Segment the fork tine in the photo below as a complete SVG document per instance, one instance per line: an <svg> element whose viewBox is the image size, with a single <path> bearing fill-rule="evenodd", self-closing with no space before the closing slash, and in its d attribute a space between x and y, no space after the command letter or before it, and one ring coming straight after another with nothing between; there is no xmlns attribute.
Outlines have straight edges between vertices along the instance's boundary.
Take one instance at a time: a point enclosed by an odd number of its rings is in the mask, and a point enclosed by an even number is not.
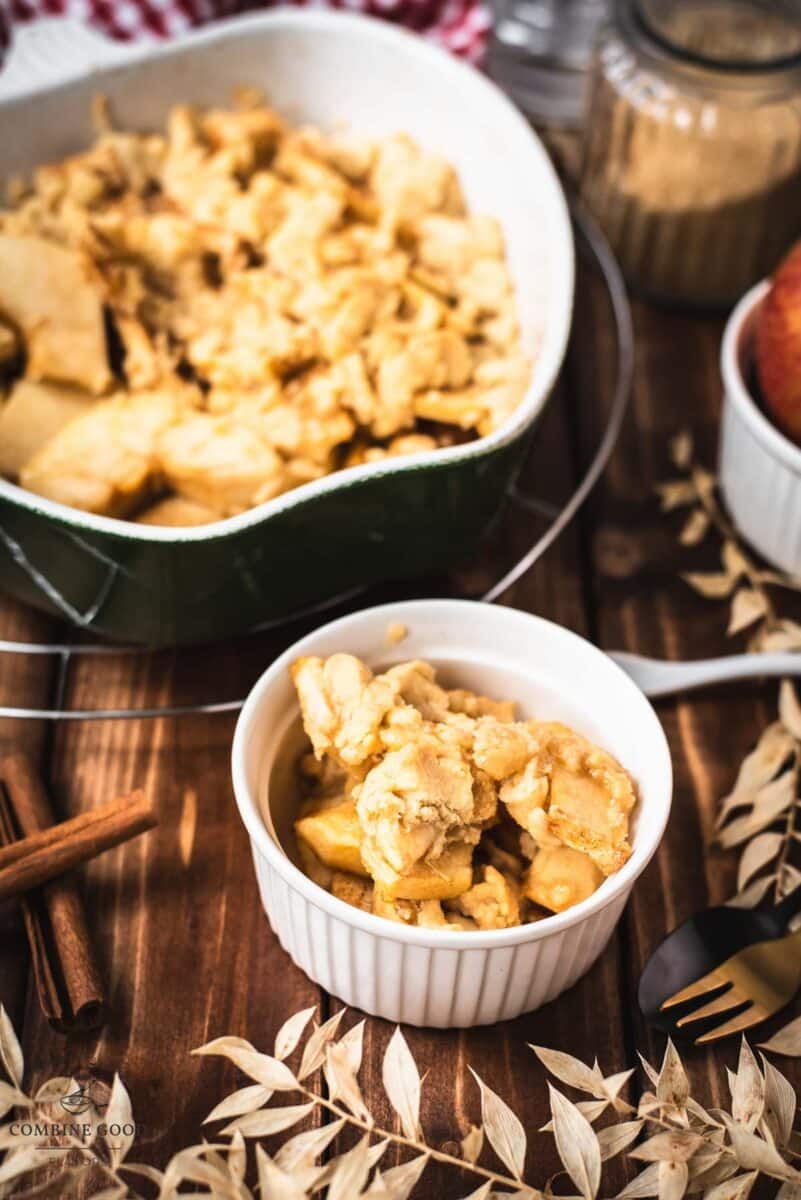
<svg viewBox="0 0 801 1200"><path fill-rule="evenodd" d="M740 1014L703 1035L695 1039L695 1046L711 1042L749 1028L764 1021L769 1015L762 1005L752 1004Z"/></svg>
<svg viewBox="0 0 801 1200"><path fill-rule="evenodd" d="M677 1027L682 1027L693 1022L718 1014L730 1012L751 999L737 987L733 986L708 1003L697 1008L681 1018L677 1022Z"/></svg>
<svg viewBox="0 0 801 1200"><path fill-rule="evenodd" d="M724 977L715 969L685 988L677 992L661 1004L660 1011L668 1009L692 999L703 997L718 988L722 988L731 981Z"/></svg>

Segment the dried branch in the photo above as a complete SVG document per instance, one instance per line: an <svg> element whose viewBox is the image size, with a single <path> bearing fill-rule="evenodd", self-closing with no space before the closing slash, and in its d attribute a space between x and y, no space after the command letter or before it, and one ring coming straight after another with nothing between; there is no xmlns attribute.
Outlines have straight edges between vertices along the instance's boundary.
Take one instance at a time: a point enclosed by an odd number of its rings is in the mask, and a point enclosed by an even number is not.
<svg viewBox="0 0 801 1200"><path fill-rule="evenodd" d="M767 727L741 765L732 791L721 800L717 823L717 842L724 848L740 847L736 894L729 903L741 907L754 907L770 895L775 904L801 883L801 872L791 859L801 837L797 824L801 770L801 707L792 681L783 679L779 691L778 720ZM671 459L680 476L657 487L664 512L682 509L685 515L678 541L688 546L698 545L714 530L720 539L720 571L682 573L682 578L703 597L730 600L727 634L733 636L748 631L747 649L752 653L801 650L801 624L779 614L772 590L801 592L801 579L762 567L742 541L718 500L715 478L696 463L691 435L683 431L671 442ZM779 1052L801 1054L801 1020L780 1031L769 1044ZM731 1200L728 1192L715 1200Z"/></svg>
<svg viewBox="0 0 801 1200"><path fill-rule="evenodd" d="M364 1102L358 1082L364 1021L338 1038L341 1017L317 1027L309 1009L290 1018L277 1033L274 1056L262 1053L241 1038L220 1037L194 1053L228 1057L251 1082L217 1104L207 1121L228 1121L214 1143L204 1142L177 1152L163 1171L127 1160L133 1140L130 1134L111 1139L107 1127L133 1127L130 1102L120 1079L115 1079L102 1120L98 1111L84 1117L93 1133L82 1141L70 1134L61 1144L41 1130L53 1117L53 1105L75 1081L54 1079L29 1098L22 1088L24 1064L13 1026L0 1008L0 1057L9 1081L0 1081L0 1153L0 1193L65 1195L68 1182L96 1200L126 1200L144 1195L130 1181L149 1185L161 1200L175 1200L188 1193L215 1198L305 1200L325 1194L326 1200L410 1200L432 1160L479 1182L464 1200L543 1199L553 1195L550 1180L540 1188L524 1179L530 1133L502 1098L477 1077L482 1120L461 1139L461 1156L428 1146L420 1122L421 1076L403 1034L397 1029L384 1056L382 1079L401 1131L379 1127ZM624 1152L640 1171L617 1198L654 1196L666 1200L702 1192L706 1200L745 1200L760 1175L781 1182L785 1198L801 1188L801 1174L796 1167L800 1134L793 1127L798 1102L790 1082L763 1056L759 1062L743 1038L737 1072L729 1072L730 1110L707 1111L693 1096L679 1053L669 1041L660 1070L640 1059L650 1086L635 1107L621 1096L633 1070L604 1075L597 1062L591 1066L562 1051L531 1047L554 1079L585 1098L575 1101L549 1083L552 1118L546 1129L551 1133L567 1179L581 1200L596 1200L603 1192L603 1165ZM311 1060L325 1069L330 1095L322 1096L300 1078ZM43 1162L60 1169L46 1194L33 1182ZM330 1156L333 1140L348 1127L360 1135L350 1148ZM382 1171L381 1163L390 1144L408 1153L401 1164ZM317 1108L336 1120L296 1132ZM494 1152L501 1170L481 1161ZM40 1130L25 1138L18 1132L23 1126ZM271 1154L258 1139L273 1137ZM247 1141L256 1142L253 1160L248 1157ZM286 1062L294 1055L300 1063L296 1072Z"/></svg>
<svg viewBox="0 0 801 1200"><path fill-rule="evenodd" d="M778 721L765 729L753 751L745 758L732 791L721 801L716 839L723 848L741 847L736 894L731 903L744 907L756 905L771 893L775 903L801 882L801 874L791 859L798 837L796 818L801 770L801 709L791 680L781 681ZM801 580L763 568L743 542L718 500L715 478L695 461L692 437L685 431L671 441L671 459L680 476L658 486L663 512L682 510L684 517L678 540L684 545L698 546L712 530L720 541L720 571L682 572L682 578L702 597L729 600L728 636L748 633L748 651L758 653L776 650L801 650L801 624L780 615L773 593L774 589L801 591Z"/></svg>

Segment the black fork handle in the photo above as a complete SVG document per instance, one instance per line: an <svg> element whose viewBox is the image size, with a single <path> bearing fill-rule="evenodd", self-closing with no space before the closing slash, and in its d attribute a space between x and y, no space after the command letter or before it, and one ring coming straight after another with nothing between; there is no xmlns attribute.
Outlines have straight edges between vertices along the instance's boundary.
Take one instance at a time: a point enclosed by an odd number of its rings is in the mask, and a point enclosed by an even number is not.
<svg viewBox="0 0 801 1200"><path fill-rule="evenodd" d="M770 911L770 916L774 918L783 932L791 920L801 912L801 885L798 885L777 905Z"/></svg>

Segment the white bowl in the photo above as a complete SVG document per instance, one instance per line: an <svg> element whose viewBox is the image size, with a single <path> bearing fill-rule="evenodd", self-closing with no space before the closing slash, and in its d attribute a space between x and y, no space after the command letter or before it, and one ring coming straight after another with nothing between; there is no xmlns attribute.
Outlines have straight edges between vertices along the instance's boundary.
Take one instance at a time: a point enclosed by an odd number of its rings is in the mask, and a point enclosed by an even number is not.
<svg viewBox="0 0 801 1200"><path fill-rule="evenodd" d="M511 1018L554 999L585 973L606 946L634 883L658 847L668 818L672 786L671 760L665 736L651 705L633 683L605 654L578 636L546 620L510 609L468 601L424 600L377 607L333 621L290 647L261 677L247 699L236 728L232 760L234 787L239 810L249 834L264 908L283 947L308 976L348 1004L389 1020L425 1026L464 1027ZM565 721L613 753L636 779L640 796L633 820L633 854L623 868L605 881L594 895L566 912L517 928L485 932L437 931L403 926L350 907L314 884L293 862L291 787L282 782L297 744L298 708L288 668L299 655L328 655L338 650L356 654L376 668L417 657L433 662L448 685L461 685L498 698L515 698L523 714ZM391 648L385 634L391 622L402 622L409 630L406 640ZM275 770L278 784L270 789L268 810L268 784Z"/></svg>
<svg viewBox="0 0 801 1200"><path fill-rule="evenodd" d="M745 295L731 314L724 333L721 354L724 400L719 459L719 476L722 495L735 524L747 540L768 560L786 572L801 575L801 449L784 435L764 414L752 396L745 378L752 361L752 344L757 313L770 287L770 281L762 281Z"/></svg>

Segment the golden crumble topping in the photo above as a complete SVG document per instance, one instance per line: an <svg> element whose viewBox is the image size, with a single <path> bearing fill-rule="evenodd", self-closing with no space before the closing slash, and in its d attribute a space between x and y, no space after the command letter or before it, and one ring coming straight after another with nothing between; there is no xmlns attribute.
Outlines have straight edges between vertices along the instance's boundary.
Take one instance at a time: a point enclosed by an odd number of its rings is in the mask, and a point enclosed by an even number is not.
<svg viewBox="0 0 801 1200"><path fill-rule="evenodd" d="M515 719L515 704L441 686L432 664L420 661L403 662L377 675L352 654L297 659L291 669L312 754L303 754L298 769L304 800L295 827L301 864L309 876L343 900L388 919L428 928L503 929L569 908L590 895L630 857L629 818L637 797L632 779L611 755L562 723Z"/></svg>
<svg viewBox="0 0 801 1200"><path fill-rule="evenodd" d="M97 139L87 151L37 169L30 181L18 181L6 210L0 210L0 446L15 444L0 460L0 471L33 491L83 509L162 525L196 525L232 515L343 467L436 449L491 432L506 420L525 394L532 366L521 351L515 302L501 231L493 217L468 214L454 166L401 133L380 140L292 127L249 91L230 109L173 108L162 133L116 132L104 113ZM140 444L131 445L138 406L157 398L163 414ZM97 457L85 453L86 443L106 447ZM17 437L21 415L30 434Z"/></svg>

